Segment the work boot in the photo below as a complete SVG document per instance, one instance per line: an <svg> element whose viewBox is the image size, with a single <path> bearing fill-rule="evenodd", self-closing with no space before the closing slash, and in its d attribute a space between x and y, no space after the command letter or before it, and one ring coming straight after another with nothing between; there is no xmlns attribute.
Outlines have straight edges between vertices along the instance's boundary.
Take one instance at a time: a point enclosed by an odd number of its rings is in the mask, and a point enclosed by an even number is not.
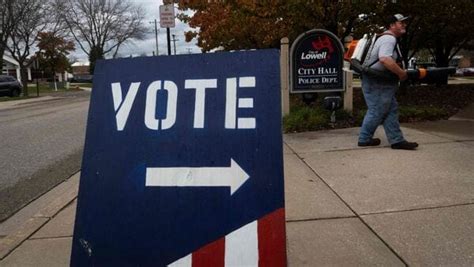
<svg viewBox="0 0 474 267"><path fill-rule="evenodd" d="M396 143L391 145L391 148L394 149L414 150L418 147L418 144L415 142L401 141L403 142Z"/></svg>
<svg viewBox="0 0 474 267"><path fill-rule="evenodd" d="M376 146L380 145L381 141L379 138L372 138L370 141L366 142L358 142L358 146L362 147L371 146Z"/></svg>

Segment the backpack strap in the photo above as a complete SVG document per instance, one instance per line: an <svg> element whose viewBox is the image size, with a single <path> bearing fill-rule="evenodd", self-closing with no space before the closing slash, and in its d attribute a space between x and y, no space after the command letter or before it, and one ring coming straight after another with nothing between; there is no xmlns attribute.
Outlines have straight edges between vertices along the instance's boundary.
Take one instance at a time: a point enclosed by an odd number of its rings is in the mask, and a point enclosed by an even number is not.
<svg viewBox="0 0 474 267"><path fill-rule="evenodd" d="M374 42L374 47L376 42L381 36L385 35L389 35L394 36L394 34L388 31L381 33L376 35L376 38ZM396 51L400 59L401 58L402 58L400 49L398 43L398 39L397 41L394 50L395 51ZM369 68L376 64L379 60L377 56L377 59L375 61L368 65ZM370 53L372 52L371 50Z"/></svg>
<svg viewBox="0 0 474 267"><path fill-rule="evenodd" d="M397 42L395 48L395 50L398 56L397 59L397 62L398 60L401 64L403 69L406 69L405 62L399 46L398 41Z"/></svg>

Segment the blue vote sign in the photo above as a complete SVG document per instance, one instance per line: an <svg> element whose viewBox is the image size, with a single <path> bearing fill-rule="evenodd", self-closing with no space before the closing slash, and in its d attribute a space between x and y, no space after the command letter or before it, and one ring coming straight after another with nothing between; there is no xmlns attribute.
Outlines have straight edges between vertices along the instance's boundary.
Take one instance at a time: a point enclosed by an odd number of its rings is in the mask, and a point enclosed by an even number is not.
<svg viewBox="0 0 474 267"><path fill-rule="evenodd" d="M286 266L284 198L279 61L279 53L276 49L244 52L120 59L99 61L95 69L80 184L71 258L71 266Z"/></svg>

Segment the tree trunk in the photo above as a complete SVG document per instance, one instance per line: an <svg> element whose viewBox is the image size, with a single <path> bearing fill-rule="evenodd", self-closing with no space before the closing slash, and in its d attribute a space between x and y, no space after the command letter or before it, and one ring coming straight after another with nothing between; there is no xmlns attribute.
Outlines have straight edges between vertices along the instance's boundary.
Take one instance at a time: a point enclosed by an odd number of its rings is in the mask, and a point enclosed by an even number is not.
<svg viewBox="0 0 474 267"><path fill-rule="evenodd" d="M408 68L409 58L409 46L408 42L406 38L401 38L399 42L400 50L402 54L403 61L406 67Z"/></svg>
<svg viewBox="0 0 474 267"><path fill-rule="evenodd" d="M21 81L23 85L23 94L24 96L28 96L28 72L26 67L22 64L20 64L20 71Z"/></svg>
<svg viewBox="0 0 474 267"><path fill-rule="evenodd" d="M54 67L52 69L52 75L54 87L54 90L57 91L56 75L56 71Z"/></svg>
<svg viewBox="0 0 474 267"><path fill-rule="evenodd" d="M448 53L445 53L444 48L443 46L439 45L435 47L435 59L436 67L448 67L449 63L449 50ZM448 84L448 76L447 74L436 78L436 85L444 85Z"/></svg>
<svg viewBox="0 0 474 267"><path fill-rule="evenodd" d="M448 61L448 55L446 55L441 51L436 50L435 55L435 62L437 67L447 67L449 62Z"/></svg>
<svg viewBox="0 0 474 267"><path fill-rule="evenodd" d="M100 59L104 59L104 55L103 48L96 46L91 48L89 56L89 60L90 64L89 69L89 73L93 75L95 67L96 61Z"/></svg>
<svg viewBox="0 0 474 267"><path fill-rule="evenodd" d="M3 58L5 50L5 47L4 46L0 44L0 66L2 69L0 70L3 70Z"/></svg>

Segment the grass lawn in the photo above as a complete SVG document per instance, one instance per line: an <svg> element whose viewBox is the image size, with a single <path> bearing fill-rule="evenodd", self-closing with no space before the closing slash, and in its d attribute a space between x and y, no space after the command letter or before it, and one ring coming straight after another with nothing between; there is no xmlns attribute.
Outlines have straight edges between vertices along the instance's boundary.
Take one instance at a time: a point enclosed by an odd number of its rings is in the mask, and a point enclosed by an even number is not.
<svg viewBox="0 0 474 267"><path fill-rule="evenodd" d="M71 86L71 88L73 88L77 86L82 87L88 88L92 88L92 83L72 83Z"/></svg>
<svg viewBox="0 0 474 267"><path fill-rule="evenodd" d="M41 96L41 93L47 93L64 92L78 90L74 88L79 84L70 84L69 89L61 88L57 87L57 92L54 88L50 88L48 83L40 83L39 86L39 92ZM35 83L30 83L32 84L28 84L28 91L29 95L36 95L37 91L37 87ZM80 84L81 87L88 87L87 84Z"/></svg>
<svg viewBox="0 0 474 267"><path fill-rule="evenodd" d="M33 98L40 96L50 95L53 94L59 94L73 91L77 91L74 86L69 86L71 87L67 90L58 88L56 92L54 88L53 89L49 88L49 85L45 83L40 83L38 89L36 84L35 83L32 83L28 84L28 97L24 96L14 97L4 96L0 96L0 102L9 101L19 100ZM83 86L81 83L81 87L87 87L88 84L84 84L87 86Z"/></svg>

